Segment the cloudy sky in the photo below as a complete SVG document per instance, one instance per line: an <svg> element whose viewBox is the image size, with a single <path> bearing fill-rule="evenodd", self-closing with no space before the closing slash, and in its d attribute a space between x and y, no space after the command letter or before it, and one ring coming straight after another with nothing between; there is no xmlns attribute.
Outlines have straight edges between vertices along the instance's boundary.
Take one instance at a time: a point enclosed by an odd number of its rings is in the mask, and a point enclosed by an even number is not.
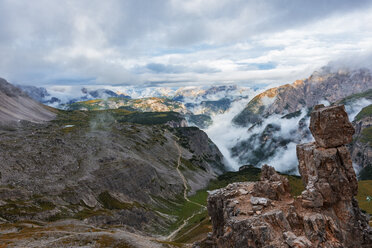
<svg viewBox="0 0 372 248"><path fill-rule="evenodd" d="M312 71L332 61L351 62L356 63L358 57L364 57L372 52L372 1L348 0L208 0L54 0L0 0L0 76L13 83L38 85L53 84L98 84L121 85L160 85L175 86L232 83L247 85L256 85L270 83L286 83L309 76Z"/></svg>

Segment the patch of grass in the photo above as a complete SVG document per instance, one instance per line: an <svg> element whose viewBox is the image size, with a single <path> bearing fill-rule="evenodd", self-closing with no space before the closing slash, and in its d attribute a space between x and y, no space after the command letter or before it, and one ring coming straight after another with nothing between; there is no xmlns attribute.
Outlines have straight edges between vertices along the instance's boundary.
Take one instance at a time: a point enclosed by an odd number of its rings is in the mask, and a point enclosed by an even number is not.
<svg viewBox="0 0 372 248"><path fill-rule="evenodd" d="M61 212L58 213L47 218L47 221L53 222L59 220L69 218L71 217L71 213L66 209L61 209Z"/></svg>
<svg viewBox="0 0 372 248"><path fill-rule="evenodd" d="M131 209L135 207L138 208L142 206L139 203L135 202L127 203L129 202L122 202L111 196L109 192L105 191L98 196L98 200L102 203L104 207L111 210L116 209Z"/></svg>
<svg viewBox="0 0 372 248"><path fill-rule="evenodd" d="M203 211L203 212L193 217L190 221L188 225L187 225L181 230L180 231L175 240L175 242L180 243L192 243L198 240L200 240L204 237L206 237L207 233L212 231L212 228L207 211Z"/></svg>
<svg viewBox="0 0 372 248"><path fill-rule="evenodd" d="M169 247L168 245L170 245L170 247L180 247L184 247L184 245L180 243L175 242L167 241L156 240L156 242L160 244L167 245L167 246L165 247Z"/></svg>
<svg viewBox="0 0 372 248"><path fill-rule="evenodd" d="M305 188L302 181L301 177L297 176L289 175L284 175L288 178L290 186L291 191L291 195L295 197L299 196Z"/></svg>
<svg viewBox="0 0 372 248"><path fill-rule="evenodd" d="M364 128L362 131L360 141L364 143L366 143L370 142L370 145L372 145L372 126L370 127Z"/></svg>
<svg viewBox="0 0 372 248"><path fill-rule="evenodd" d="M199 190L193 195L189 197L190 200L194 202L198 203L204 206L208 205L207 204L207 200L208 194L207 190L203 189L204 190Z"/></svg>
<svg viewBox="0 0 372 248"><path fill-rule="evenodd" d="M82 220L92 217L97 216L109 216L111 215L110 211L106 210L97 210L85 209L81 211L80 211L73 216L73 218L77 219Z"/></svg>
<svg viewBox="0 0 372 248"><path fill-rule="evenodd" d="M38 207L29 203L17 201L11 202L13 201L11 201L6 204L2 206L0 206L0 217L7 219L10 217L10 218L14 217L17 218L21 216L31 216L41 211L42 210Z"/></svg>
<svg viewBox="0 0 372 248"><path fill-rule="evenodd" d="M101 235L103 236L99 236L99 239L95 242L99 245L98 247L105 247L122 248L135 248L123 240L118 240L111 236L107 235Z"/></svg>
<svg viewBox="0 0 372 248"><path fill-rule="evenodd" d="M371 99L372 99L372 89L371 89L364 92L351 95L336 103L339 104L347 104L347 103L355 101L362 98Z"/></svg>
<svg viewBox="0 0 372 248"><path fill-rule="evenodd" d="M191 161L186 159L182 157L180 159L182 164L186 166L186 168L192 171L196 171L198 167L194 165Z"/></svg>
<svg viewBox="0 0 372 248"><path fill-rule="evenodd" d="M367 166L362 169L359 173L358 178L358 180L372 180L372 165L370 164L367 165Z"/></svg>
<svg viewBox="0 0 372 248"><path fill-rule="evenodd" d="M130 114L129 114L118 119L119 122L125 122L141 124L146 125L156 125L165 124L170 121L173 121L178 122L182 120L183 120L183 118L181 114L176 112L134 112Z"/></svg>
<svg viewBox="0 0 372 248"><path fill-rule="evenodd" d="M372 104L368 106L363 108L357 115L355 118L355 120L359 121L360 120L365 117L370 116L372 116Z"/></svg>
<svg viewBox="0 0 372 248"><path fill-rule="evenodd" d="M372 196L372 180L366 180L362 181L359 181L358 184L358 193L356 197L357 201L358 199L359 206L360 208L370 214L372 214L372 201L367 201L367 196Z"/></svg>
<svg viewBox="0 0 372 248"><path fill-rule="evenodd" d="M37 202L40 207L43 211L51 210L55 208L55 205L51 202L43 200L37 200Z"/></svg>
<svg viewBox="0 0 372 248"><path fill-rule="evenodd" d="M185 200L182 195L178 195L177 199L172 200L161 198L162 197L151 196L161 207L154 209L164 214L171 215L176 217L176 221L170 224L168 231L169 232L173 231L183 223L183 221L191 216L195 213L201 210L200 206L193 203ZM194 198L190 198L190 200L192 199Z"/></svg>
<svg viewBox="0 0 372 248"><path fill-rule="evenodd" d="M261 170L259 168L251 167L235 172L227 172L219 176L218 176L217 180L213 180L209 183L208 190L212 190L225 187L229 184L235 182L256 181L260 180L260 174Z"/></svg>

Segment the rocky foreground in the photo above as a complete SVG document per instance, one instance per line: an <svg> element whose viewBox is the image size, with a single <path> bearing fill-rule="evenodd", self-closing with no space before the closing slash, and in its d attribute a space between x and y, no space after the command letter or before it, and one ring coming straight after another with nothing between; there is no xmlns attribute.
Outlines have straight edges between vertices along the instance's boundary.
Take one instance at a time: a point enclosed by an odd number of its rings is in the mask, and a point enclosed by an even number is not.
<svg viewBox="0 0 372 248"><path fill-rule="evenodd" d="M368 217L362 213L355 198L358 188L355 172L352 167L350 154L345 145L351 141L354 131L343 106L325 107L319 104L312 113L310 129L316 141L312 143L297 145L297 153L299 164L299 169L305 189L299 197L295 198L290 194L288 179L276 173L274 169L266 165L262 167L261 181L230 184L225 188L211 192L208 198L208 211L212 221L213 231L205 241L194 244L194 247L335 247L372 247L372 230L368 224Z"/></svg>

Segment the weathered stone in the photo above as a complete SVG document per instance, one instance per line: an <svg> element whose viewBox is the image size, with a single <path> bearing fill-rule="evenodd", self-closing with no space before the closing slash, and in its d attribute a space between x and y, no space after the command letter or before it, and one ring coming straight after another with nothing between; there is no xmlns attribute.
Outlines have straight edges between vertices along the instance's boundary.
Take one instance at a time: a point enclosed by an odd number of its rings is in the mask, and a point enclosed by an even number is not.
<svg viewBox="0 0 372 248"><path fill-rule="evenodd" d="M315 208L323 206L323 198L319 191L312 187L313 188L306 189L306 190L302 192L300 200L301 198L302 200L302 206L311 208Z"/></svg>
<svg viewBox="0 0 372 248"><path fill-rule="evenodd" d="M244 189L239 189L239 193L243 195L249 194L248 193L248 191Z"/></svg>
<svg viewBox="0 0 372 248"><path fill-rule="evenodd" d="M269 200L267 198L259 197L254 197L252 196L250 200L251 204L256 205L260 205L267 206L269 204Z"/></svg>
<svg viewBox="0 0 372 248"><path fill-rule="evenodd" d="M297 237L293 232L289 231L283 233L285 240L286 243L292 248L292 247L299 248L303 248L312 247L312 243L305 237L303 236Z"/></svg>
<svg viewBox="0 0 372 248"><path fill-rule="evenodd" d="M253 193L254 196L259 197L266 197L272 200L277 200L281 198L289 192L289 183L287 178L276 173L274 168L267 165L263 165L262 168L261 177L261 181L258 182L254 184Z"/></svg>
<svg viewBox="0 0 372 248"><path fill-rule="evenodd" d="M325 203L332 204L339 200L351 200L357 193L357 182L355 173L353 169L349 153L346 147L342 146L337 148L317 148L314 142L297 146L297 154L299 161L299 169L303 182L307 187L306 191L312 190L309 192L304 192L305 195L304 199L314 199L311 201L320 200L315 191L320 193ZM319 204L313 203L319 208Z"/></svg>
<svg viewBox="0 0 372 248"><path fill-rule="evenodd" d="M348 118L347 114L343 105L334 106L328 107L324 107L324 105L318 105L314 107L314 110L311 114L310 130L314 137L318 145L325 148L329 148L341 146L350 143L352 140L352 136L355 131L353 127Z"/></svg>

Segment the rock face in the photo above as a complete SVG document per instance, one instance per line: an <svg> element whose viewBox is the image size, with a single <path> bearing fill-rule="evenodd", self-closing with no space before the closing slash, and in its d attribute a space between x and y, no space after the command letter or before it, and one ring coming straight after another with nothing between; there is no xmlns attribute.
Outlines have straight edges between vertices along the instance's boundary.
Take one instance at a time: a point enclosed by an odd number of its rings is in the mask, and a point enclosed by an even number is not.
<svg viewBox="0 0 372 248"><path fill-rule="evenodd" d="M330 108L324 108L324 105L316 105L313 112L311 114L311 118L310 129L317 143L321 146L326 148L330 148L339 146L350 143L352 141L352 137L355 131L352 125L349 121L343 105L328 107Z"/></svg>
<svg viewBox="0 0 372 248"><path fill-rule="evenodd" d="M311 130L316 139L315 143L302 144L297 146L297 154L299 162L299 169L305 189L299 197L293 198L290 193L287 178L276 173L272 167L266 165L262 166L261 181L230 184L225 188L212 192L208 198L208 211L211 217L214 232L200 244L196 244L193 246L212 247L353 247L372 247L372 230L369 226L367 218L360 210L354 197L357 193L358 187L349 152L345 145L350 140L353 133L343 106L329 107L318 106L311 116ZM334 129L346 137L335 134L332 138L324 131Z"/></svg>

